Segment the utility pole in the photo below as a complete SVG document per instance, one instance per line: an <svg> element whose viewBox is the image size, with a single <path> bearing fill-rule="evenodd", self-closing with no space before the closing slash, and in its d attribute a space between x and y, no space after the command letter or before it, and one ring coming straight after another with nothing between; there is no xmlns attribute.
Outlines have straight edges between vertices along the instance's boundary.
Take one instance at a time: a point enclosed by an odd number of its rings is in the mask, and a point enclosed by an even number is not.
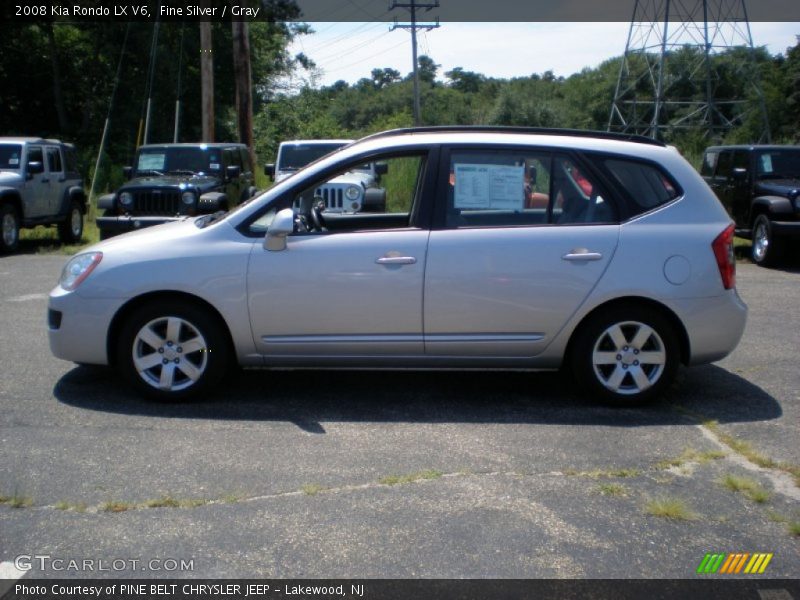
<svg viewBox="0 0 800 600"><path fill-rule="evenodd" d="M202 141L207 142L214 142L214 92L213 69L212 42L211 23L207 21L200 21L201 83L201 110L202 132Z"/></svg>
<svg viewBox="0 0 800 600"><path fill-rule="evenodd" d="M237 114L237 125L239 142L246 144L251 157L251 163L255 164L253 137L253 119L252 96L251 68L248 24L244 21L232 21L233 62L235 83L235 98Z"/></svg>
<svg viewBox="0 0 800 600"><path fill-rule="evenodd" d="M426 12L439 7L439 1L437 0L430 4L419 3L415 0L411 0L409 3L402 3L393 1L388 10L393 10L397 8L407 9L410 14L411 23L403 24L395 23L391 30L400 29L410 29L412 38L413 82L414 108L414 122L416 126L421 125L421 113L419 83L417 51L417 40L416 33L417 29L431 30L440 26L438 19L435 24L428 23L424 24L417 22L417 10L425 10Z"/></svg>

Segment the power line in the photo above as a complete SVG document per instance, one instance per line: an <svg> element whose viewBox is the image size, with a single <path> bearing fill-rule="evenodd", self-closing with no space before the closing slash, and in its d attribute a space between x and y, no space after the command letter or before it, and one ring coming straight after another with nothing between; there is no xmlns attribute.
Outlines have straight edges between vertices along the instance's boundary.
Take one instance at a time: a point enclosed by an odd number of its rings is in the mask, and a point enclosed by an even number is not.
<svg viewBox="0 0 800 600"><path fill-rule="evenodd" d="M416 33L419 28L428 31L440 27L438 17L435 24L429 24L418 23L417 18L417 10L425 10L426 12L439 7L439 1L435 0L435 2L429 4L417 3L416 0L412 0L408 3L391 2L390 11L397 8L408 9L410 16L411 23L402 24L395 22L392 30L400 28L411 30L413 73L414 109L414 121L417 126L421 125L421 114L417 51L417 38Z"/></svg>

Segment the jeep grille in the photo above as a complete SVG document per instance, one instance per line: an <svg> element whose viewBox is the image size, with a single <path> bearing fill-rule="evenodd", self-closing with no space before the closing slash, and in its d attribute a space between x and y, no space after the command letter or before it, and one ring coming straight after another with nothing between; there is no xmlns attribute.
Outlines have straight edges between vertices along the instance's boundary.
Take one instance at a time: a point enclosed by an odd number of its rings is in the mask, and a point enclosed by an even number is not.
<svg viewBox="0 0 800 600"><path fill-rule="evenodd" d="M342 211L344 207L343 200L343 188L339 187L321 187L316 190L316 195L320 196L325 200L326 209L331 211L336 210Z"/></svg>
<svg viewBox="0 0 800 600"><path fill-rule="evenodd" d="M129 213L133 215L177 215L180 211L181 196L179 190L160 190L158 191L133 191L133 208Z"/></svg>

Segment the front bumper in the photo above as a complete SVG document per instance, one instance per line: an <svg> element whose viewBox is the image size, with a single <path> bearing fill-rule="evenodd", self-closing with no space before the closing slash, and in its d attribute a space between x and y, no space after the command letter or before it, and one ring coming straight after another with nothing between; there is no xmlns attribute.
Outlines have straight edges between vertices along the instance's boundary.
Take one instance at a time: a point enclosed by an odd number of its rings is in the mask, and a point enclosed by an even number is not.
<svg viewBox="0 0 800 600"><path fill-rule="evenodd" d="M186 218L186 214L179 216L137 216L97 217L96 224L100 230L109 232L118 233L133 231L147 227L175 221Z"/></svg>
<svg viewBox="0 0 800 600"><path fill-rule="evenodd" d="M86 299L73 292L68 292L58 286L50 292L48 304L48 333L49 343L52 354L58 358L84 364L108 365L109 361L107 346L107 339L110 322L123 301L118 299Z"/></svg>
<svg viewBox="0 0 800 600"><path fill-rule="evenodd" d="M775 235L783 237L796 237L800 238L800 221L771 221L772 230Z"/></svg>

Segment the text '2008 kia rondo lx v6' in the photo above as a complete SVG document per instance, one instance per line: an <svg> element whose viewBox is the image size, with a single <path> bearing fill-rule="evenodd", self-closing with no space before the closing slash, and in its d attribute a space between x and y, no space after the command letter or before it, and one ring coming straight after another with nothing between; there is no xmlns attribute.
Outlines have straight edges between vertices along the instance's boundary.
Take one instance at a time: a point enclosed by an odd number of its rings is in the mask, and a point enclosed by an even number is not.
<svg viewBox="0 0 800 600"><path fill-rule="evenodd" d="M330 154L227 213L190 217L102 242L71 258L49 298L49 340L55 356L84 364L114 365L143 393L164 400L186 398L207 392L233 364L262 367L553 369L567 367L589 397L624 404L641 403L659 396L673 380L680 363L694 365L722 359L735 348L743 332L747 309L736 293L732 222L710 188L675 149L646 138L563 130L440 127L398 130L372 135ZM317 190L344 172L374 160L389 165L380 185L387 191L385 213L327 213Z"/></svg>

